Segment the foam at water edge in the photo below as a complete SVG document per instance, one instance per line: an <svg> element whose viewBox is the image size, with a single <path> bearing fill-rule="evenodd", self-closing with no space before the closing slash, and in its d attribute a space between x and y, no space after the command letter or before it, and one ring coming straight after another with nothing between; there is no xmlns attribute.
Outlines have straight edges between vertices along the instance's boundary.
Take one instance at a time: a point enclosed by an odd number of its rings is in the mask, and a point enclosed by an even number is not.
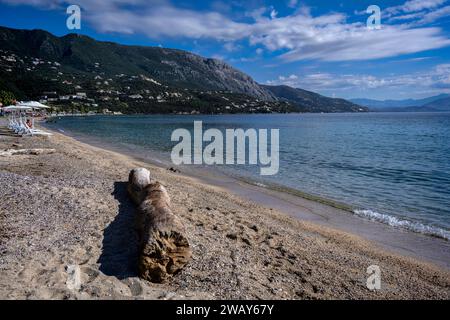
<svg viewBox="0 0 450 320"><path fill-rule="evenodd" d="M262 183L256 182L254 184L257 186L265 188L268 186Z"/></svg>
<svg viewBox="0 0 450 320"><path fill-rule="evenodd" d="M394 227L398 227L420 233L431 235L445 239L450 241L450 232L446 230L437 227L429 226L423 224L418 222L414 222L400 219L391 215L383 214L370 210L354 210L354 213L359 216L366 218L370 220L384 223Z"/></svg>

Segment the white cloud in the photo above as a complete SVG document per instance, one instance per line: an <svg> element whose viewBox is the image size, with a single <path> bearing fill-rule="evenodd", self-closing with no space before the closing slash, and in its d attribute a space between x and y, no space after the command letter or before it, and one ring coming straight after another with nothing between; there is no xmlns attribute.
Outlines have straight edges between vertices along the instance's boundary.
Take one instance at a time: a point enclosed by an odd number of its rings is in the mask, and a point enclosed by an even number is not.
<svg viewBox="0 0 450 320"><path fill-rule="evenodd" d="M288 3L288 7L293 8L295 8L297 6L298 0L289 0Z"/></svg>
<svg viewBox="0 0 450 320"><path fill-rule="evenodd" d="M281 59L285 61L295 61L309 59L332 61L368 60L419 52L450 45L450 39L442 35L441 28L415 28L405 25L383 25L382 30L368 30L363 22L355 23L347 23L345 14L333 13L313 17L307 7L302 7L291 15L279 17L273 8L260 8L248 14L254 21L236 21L221 13L212 11L197 11L176 7L163 0L150 1L142 0L113 0L109 1L93 0L79 0L78 3L84 8L82 18L100 32L132 34L143 34L153 39L173 38L212 39L225 43L225 50L233 49L231 43L247 39L251 45L262 46L269 51L280 52ZM410 0L396 10L406 12L439 6L444 0ZM50 0L32 0L32 5L44 7L65 5L66 1ZM23 0L0 0L9 3L30 3ZM434 13L434 17L445 12ZM429 15L428 20L433 19L433 15Z"/></svg>
<svg viewBox="0 0 450 320"><path fill-rule="evenodd" d="M421 18L426 14L423 12L419 12L417 13L413 13L396 16L391 17L387 20L390 22L401 21L405 20L409 20L414 19Z"/></svg>
<svg viewBox="0 0 450 320"><path fill-rule="evenodd" d="M293 74L290 75L286 77L284 76L279 76L278 80L284 83L287 82L295 83L295 82L298 78L298 76Z"/></svg>
<svg viewBox="0 0 450 320"><path fill-rule="evenodd" d="M427 72L407 74L393 75L378 77L372 75L356 74L349 74L313 73L300 76L293 75L287 76L280 76L276 79L267 81L266 84L277 85L282 84L326 94L336 92L341 96L349 95L354 96L356 91L357 93L365 92L369 93L373 90L380 89L384 92L388 90L399 92L403 90L409 94L419 92L423 94L432 94L438 92L450 92L450 64L439 64L432 68Z"/></svg>
<svg viewBox="0 0 450 320"><path fill-rule="evenodd" d="M231 52L238 51L241 47L235 43L233 42L228 42L223 45L223 46L226 51Z"/></svg>
<svg viewBox="0 0 450 320"><path fill-rule="evenodd" d="M51 1L53 0L2 0L1 2L12 5L27 5L44 8L47 9L54 9L60 7L61 3L62 2L57 0Z"/></svg>
<svg viewBox="0 0 450 320"><path fill-rule="evenodd" d="M297 47L293 47L290 51L282 55L283 60L292 61L307 59L317 59L327 61L366 60L398 56L404 54L413 53L442 47L450 45L450 40L440 34L440 28L420 28L410 29L399 26L385 26L380 30L368 30L364 28L349 26L336 25L324 28L328 30L309 41L304 41L297 35L297 39L300 43ZM294 42L295 38L290 40Z"/></svg>
<svg viewBox="0 0 450 320"><path fill-rule="evenodd" d="M407 13L420 11L426 9L432 9L438 7L447 1L445 0L409 0L411 1L406 1L404 4L388 8L384 11L389 14L394 14L402 12Z"/></svg>
<svg viewBox="0 0 450 320"><path fill-rule="evenodd" d="M388 18L388 22L404 21L409 20L416 20L408 23L410 27L418 26L428 24L434 22L439 19L450 15L450 6L441 6L448 1L446 0L412 0L406 2L402 5L387 8L383 11L383 15Z"/></svg>
<svg viewBox="0 0 450 320"><path fill-rule="evenodd" d="M226 59L223 55L215 54L216 55L212 55L211 58L218 60L224 61Z"/></svg>
<svg viewBox="0 0 450 320"><path fill-rule="evenodd" d="M447 17L450 16L450 6L446 6L430 12L425 13L417 23L417 25L423 25L429 23L431 23L443 17Z"/></svg>

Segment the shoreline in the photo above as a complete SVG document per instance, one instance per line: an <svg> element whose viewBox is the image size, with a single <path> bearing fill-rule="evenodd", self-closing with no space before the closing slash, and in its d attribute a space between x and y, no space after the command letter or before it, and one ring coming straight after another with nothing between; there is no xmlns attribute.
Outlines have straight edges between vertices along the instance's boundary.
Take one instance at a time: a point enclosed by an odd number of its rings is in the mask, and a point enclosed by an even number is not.
<svg viewBox="0 0 450 320"><path fill-rule="evenodd" d="M353 212L354 208L344 203L309 194L301 191L282 187L270 186L260 186L252 180L248 180L242 177L231 176L212 168L188 166L176 167L182 170L179 174L193 178L199 181L222 189L260 205L278 210L287 215L299 219L353 234L375 243L384 249L399 254L427 261L450 270L450 241L440 237L390 225L358 216ZM172 165L170 163L161 161L149 151L149 155L137 154L98 139L92 140L88 135L79 135L64 131L60 132L54 128L45 126L45 128L54 132L65 135L87 145L124 155L128 151L133 153L126 155L136 160L146 162L165 170Z"/></svg>
<svg viewBox="0 0 450 320"><path fill-rule="evenodd" d="M311 222L292 217L273 205L276 196L271 192L261 198L273 204L269 206L250 200L255 194L261 197L261 191L245 186L240 189L235 181L222 180L222 186L216 186L201 179L170 171L165 168L119 153L87 144L56 132L49 138L0 136L0 148L6 148L16 144L26 147L54 148L57 152L50 154L0 157L0 182L3 186L0 196L4 201L0 204L0 249L2 256L0 263L0 297L10 299L305 299L449 299L450 274L448 269L425 261L399 255L359 236L320 224L324 222L331 224L339 220L327 217L336 210L313 202L301 201L305 208L304 214L316 218ZM143 165L150 170L152 177L165 185L172 199L172 208L184 222L193 251L193 259L184 270L167 284L156 285L138 278L135 268L137 249L133 225L134 208L126 193L126 183L129 169ZM382 288L379 292L366 289L367 267L374 264L382 269ZM67 288L67 265L78 265L81 271L82 287L76 290ZM290 203L284 199L278 199L276 203Z"/></svg>
<svg viewBox="0 0 450 320"><path fill-rule="evenodd" d="M346 202L342 202L342 196L331 196L328 189L328 196L317 192L312 193L300 185L292 187L292 180L290 186L281 184L249 175L245 170L242 172L219 166L210 166L204 165L200 166L184 165L176 167L183 167L185 171L194 173L193 176L201 176L205 173L219 174L223 176L230 177L239 181L253 185L260 186L274 191L288 193L306 199L326 204L348 212L360 218L380 223L386 224L392 227L442 239L449 241L450 237L449 229L438 221L428 220L421 217L418 219L412 218L407 215L397 214L395 205L387 210L381 209L376 202L361 204L361 199L359 199L360 205L353 204L352 199L347 198ZM65 131L57 126L53 125L49 125L49 130L61 130L65 134L91 145L95 145L101 147L121 153L133 154L135 158L148 161L154 164L164 164L168 166L173 166L169 159L169 151L152 150L150 146L144 147L127 143L122 143L119 136L117 142L105 137L90 136L85 133ZM383 202L382 194L378 202ZM371 190L367 190L365 194L370 194Z"/></svg>

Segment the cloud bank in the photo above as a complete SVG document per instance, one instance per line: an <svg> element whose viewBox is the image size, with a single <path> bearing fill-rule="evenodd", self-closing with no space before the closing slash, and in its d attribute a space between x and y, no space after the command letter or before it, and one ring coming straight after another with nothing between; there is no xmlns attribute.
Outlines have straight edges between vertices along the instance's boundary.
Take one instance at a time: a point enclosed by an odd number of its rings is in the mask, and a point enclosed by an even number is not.
<svg viewBox="0 0 450 320"><path fill-rule="evenodd" d="M307 8L303 7L286 16L280 16L273 7L260 9L247 13L247 19L239 20L219 12L209 10L195 10L177 7L165 0L112 0L108 1L94 0L78 0L78 4L83 8L83 19L100 33L142 34L154 40L166 38L209 39L224 43L229 49L233 48L232 43L245 40L252 46L263 46L267 52L273 52L282 60L287 62L312 59L326 61L370 60L420 52L450 45L450 39L443 35L439 27L418 27L418 25L432 22L450 13L450 7L442 7L446 0L407 0L403 5L387 8L383 11L392 21L413 20L410 24L383 24L381 30L370 30L366 28L365 21L348 23L346 14L334 13L312 16ZM48 9L64 8L69 3L59 0L0 0L9 4L25 4ZM297 1L288 1L286 6L297 7Z"/></svg>
<svg viewBox="0 0 450 320"><path fill-rule="evenodd" d="M450 64L440 64L425 72L385 76L377 77L372 75L356 74L335 74L320 72L301 75L295 75L295 74L280 76L276 79L265 82L271 85L287 85L292 87L303 88L308 90L329 93L346 93L374 90L375 89L383 89L398 90L398 92L404 91L409 93L413 87L414 91L421 90L421 92L415 92L423 95L446 92L450 93Z"/></svg>

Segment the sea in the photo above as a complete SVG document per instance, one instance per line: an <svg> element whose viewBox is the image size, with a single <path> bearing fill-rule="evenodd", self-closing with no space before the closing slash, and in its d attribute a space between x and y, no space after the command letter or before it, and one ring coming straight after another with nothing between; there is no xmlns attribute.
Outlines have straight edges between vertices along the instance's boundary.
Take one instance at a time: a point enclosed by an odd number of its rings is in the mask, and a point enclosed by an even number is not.
<svg viewBox="0 0 450 320"><path fill-rule="evenodd" d="M450 113L445 112L433 113L350 113L328 114L247 114L225 115L173 115L69 116L56 118L45 125L75 137L96 141L127 153L145 155L168 166L172 165L170 154L177 141L171 141L172 131L180 128L193 131L194 121L202 121L203 129L216 128L223 132L227 129L279 129L279 171L276 175L261 176L258 165L225 165L203 166L230 176L245 180L266 188L280 187L286 190L292 190L346 204L351 208L351 214L397 227L450 240Z"/></svg>

